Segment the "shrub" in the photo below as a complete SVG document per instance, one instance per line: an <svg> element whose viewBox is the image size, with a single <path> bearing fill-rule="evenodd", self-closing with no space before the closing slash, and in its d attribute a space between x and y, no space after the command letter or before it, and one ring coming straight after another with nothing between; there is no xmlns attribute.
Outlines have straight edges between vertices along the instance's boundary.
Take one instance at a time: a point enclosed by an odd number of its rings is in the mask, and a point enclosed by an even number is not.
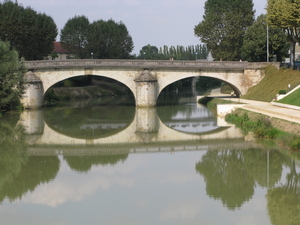
<svg viewBox="0 0 300 225"><path fill-rule="evenodd" d="M278 92L280 95L285 94L288 92L285 90L279 90L279 92Z"/></svg>
<svg viewBox="0 0 300 225"><path fill-rule="evenodd" d="M292 150L300 150L300 138L299 138L295 140L290 143L289 146Z"/></svg>

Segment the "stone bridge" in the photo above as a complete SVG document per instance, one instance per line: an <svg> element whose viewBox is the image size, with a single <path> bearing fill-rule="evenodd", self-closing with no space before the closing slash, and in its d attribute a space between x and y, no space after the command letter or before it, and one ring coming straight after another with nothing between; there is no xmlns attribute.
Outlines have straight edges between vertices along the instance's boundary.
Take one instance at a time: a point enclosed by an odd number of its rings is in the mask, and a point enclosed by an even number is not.
<svg viewBox="0 0 300 225"><path fill-rule="evenodd" d="M155 106L159 94L165 87L181 79L192 77L203 76L215 78L223 81L229 84L232 88L237 96L245 94L249 88L260 82L264 75L264 67L271 64L279 69L280 63L268 63L264 62L260 63L240 62L234 61L215 61L211 62L207 61L170 61L162 60L158 61L146 60L121 60L111 59L107 60L97 59L89 59L87 60L42 61L29 61L25 62L28 69L27 78L28 87L22 101L26 108L39 108L43 106L43 97L47 90L53 85L63 80L77 76L90 75L101 76L111 78L120 82L127 86L132 92L135 98L135 102L136 106Z"/></svg>

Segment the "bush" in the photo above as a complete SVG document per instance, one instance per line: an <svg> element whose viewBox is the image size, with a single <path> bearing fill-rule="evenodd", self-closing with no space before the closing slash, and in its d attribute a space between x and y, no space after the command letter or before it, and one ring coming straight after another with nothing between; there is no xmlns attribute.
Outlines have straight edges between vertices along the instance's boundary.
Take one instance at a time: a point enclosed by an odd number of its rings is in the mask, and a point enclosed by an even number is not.
<svg viewBox="0 0 300 225"><path fill-rule="evenodd" d="M278 92L280 95L285 94L288 92L285 90L279 90L279 92Z"/></svg>
<svg viewBox="0 0 300 225"><path fill-rule="evenodd" d="M300 150L300 138L298 139L297 139L293 141L289 144L289 147L293 150Z"/></svg>

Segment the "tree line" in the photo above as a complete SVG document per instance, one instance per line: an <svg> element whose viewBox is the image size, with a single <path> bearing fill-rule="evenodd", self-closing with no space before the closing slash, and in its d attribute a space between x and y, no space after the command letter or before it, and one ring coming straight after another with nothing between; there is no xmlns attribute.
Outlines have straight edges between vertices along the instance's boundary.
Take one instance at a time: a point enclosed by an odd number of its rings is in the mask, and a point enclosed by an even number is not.
<svg viewBox="0 0 300 225"><path fill-rule="evenodd" d="M191 45L186 47L178 45L176 47L174 46L169 47L165 45L164 46L159 48L159 49L155 46L149 44L144 46L143 46L139 53L140 54L134 58L138 59L159 60L170 60L168 59L177 60L189 60L206 59L207 57L208 51L205 45Z"/></svg>

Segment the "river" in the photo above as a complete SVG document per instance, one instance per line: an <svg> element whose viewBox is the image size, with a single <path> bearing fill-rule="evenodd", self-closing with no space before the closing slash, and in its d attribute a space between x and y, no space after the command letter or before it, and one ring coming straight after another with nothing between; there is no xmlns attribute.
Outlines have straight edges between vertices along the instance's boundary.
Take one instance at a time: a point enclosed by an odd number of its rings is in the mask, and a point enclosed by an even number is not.
<svg viewBox="0 0 300 225"><path fill-rule="evenodd" d="M1 224L10 225L70 225L95 224L111 225L115 224L132 225L183 224L238 225L298 224L300 204L300 163L295 157L291 157L286 151L261 145L248 135L246 136L238 129L217 118L205 107L199 105L188 99L183 99L179 105L160 106L155 108L138 109L132 106L100 104L63 106L23 112L21 116L17 114L7 114L0 119L1 144L0 171L0 208Z"/></svg>

